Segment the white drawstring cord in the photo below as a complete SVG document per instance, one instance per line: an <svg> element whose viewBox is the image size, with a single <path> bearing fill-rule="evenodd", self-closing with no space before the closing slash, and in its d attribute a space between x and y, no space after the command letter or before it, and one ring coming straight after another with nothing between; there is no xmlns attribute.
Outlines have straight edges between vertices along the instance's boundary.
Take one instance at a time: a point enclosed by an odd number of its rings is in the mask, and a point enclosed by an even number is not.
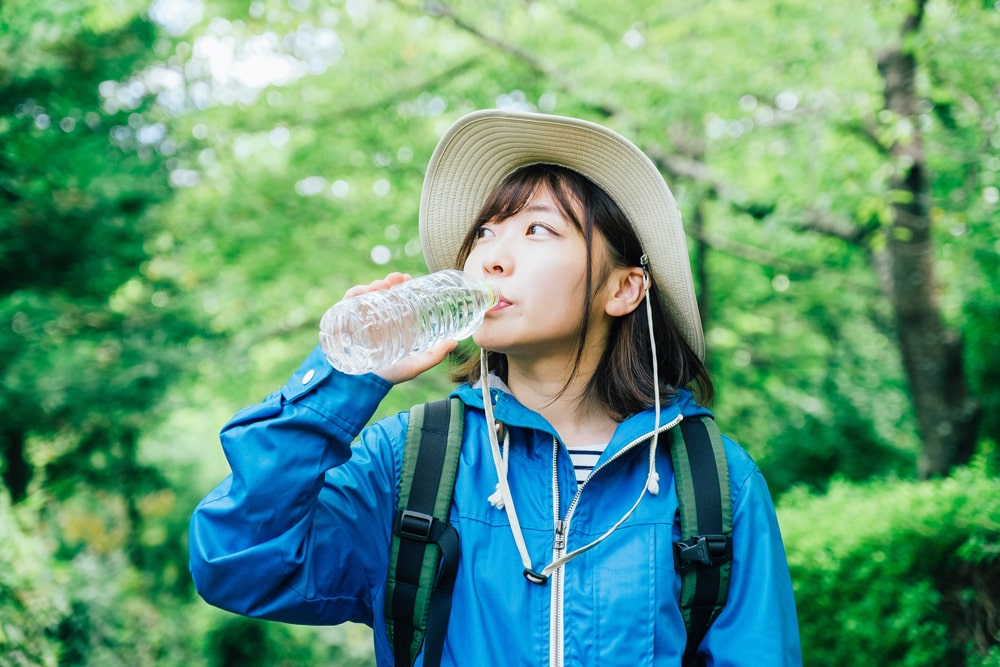
<svg viewBox="0 0 1000 667"><path fill-rule="evenodd" d="M541 570L541 574L548 576L557 569L580 554L596 546L610 535L627 520L636 509L647 491L652 495L657 495L659 491L659 476L655 468L656 452L660 423L660 400L657 358L649 289L648 257L644 254L641 259L648 325L649 329L654 383L654 404L655 422L649 450L649 471L647 477L647 483L628 512L606 532L590 543L566 554Z"/></svg>
<svg viewBox="0 0 1000 667"><path fill-rule="evenodd" d="M506 480L509 457L509 445L510 439L508 430L504 428L504 439L501 458L502 471L498 469L498 479L502 477ZM503 509L505 505L500 487L500 482L498 481L494 493L488 497L490 504L497 509Z"/></svg>
<svg viewBox="0 0 1000 667"><path fill-rule="evenodd" d="M584 546L576 549L555 560L541 570L540 574L546 577L550 576L553 572L564 565L569 561L581 554L591 549L601 543L613 533L634 513L648 489L649 481L647 481L647 486L643 487L634 503L628 511L612 526L602 535ZM655 442L656 434L654 433L653 437ZM676 420L679 422L680 418Z"/></svg>
<svg viewBox="0 0 1000 667"><path fill-rule="evenodd" d="M660 397L658 375L658 368L652 309L650 301L649 284L648 256L643 254L640 261L643 269L643 281L651 351L653 376L654 404L654 410L655 418L653 436L650 443L649 464L649 470L646 488L653 495L657 495L659 491L659 476L655 468L656 449L658 441L660 418Z"/></svg>
<svg viewBox="0 0 1000 667"><path fill-rule="evenodd" d="M498 482L496 490L489 498L490 503L499 509L503 509L506 513L517 548L525 571L532 571L531 562L519 523L507 479L507 462L500 450L497 437L496 426L489 386L488 375L487 352L481 348L480 353L481 376L480 380L489 441L498 478ZM505 434L505 446L510 439Z"/></svg>

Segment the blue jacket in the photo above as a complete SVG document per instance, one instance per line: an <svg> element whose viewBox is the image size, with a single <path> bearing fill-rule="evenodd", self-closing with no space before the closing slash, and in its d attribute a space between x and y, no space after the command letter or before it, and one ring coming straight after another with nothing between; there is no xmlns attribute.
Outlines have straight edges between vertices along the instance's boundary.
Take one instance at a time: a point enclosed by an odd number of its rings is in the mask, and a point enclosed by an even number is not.
<svg viewBox="0 0 1000 667"><path fill-rule="evenodd" d="M241 410L222 431L222 443L233 473L200 502L190 525L191 570L198 592L210 603L239 614L301 624L365 623L374 629L375 654L380 667L394 664L382 614L391 534L408 412L365 426L391 385L373 375L349 376L332 369L317 349L283 388L257 405ZM479 390L463 385L454 391L467 405L465 435L450 518L461 538L461 553L442 665L550 665L679 666L686 634L677 602L681 583L673 562L677 501L669 455L661 451L656 461L661 491L644 497L633 514L605 541L563 566L561 587L527 582L505 512L487 501L497 484ZM729 602L704 639L700 649L711 665L801 665L797 620L789 574L771 498L759 470L744 451L727 438L734 525L734 549ZM570 457L547 422L502 391L493 388L495 418L510 428L509 483L529 553L538 570L553 559L555 521L564 517L577 488ZM598 471L582 489L567 532L568 550L592 542L626 514L646 482L649 462L648 437ZM654 417L651 409L622 422L598 465L653 430ZM661 410L661 424L707 412L684 390Z"/></svg>

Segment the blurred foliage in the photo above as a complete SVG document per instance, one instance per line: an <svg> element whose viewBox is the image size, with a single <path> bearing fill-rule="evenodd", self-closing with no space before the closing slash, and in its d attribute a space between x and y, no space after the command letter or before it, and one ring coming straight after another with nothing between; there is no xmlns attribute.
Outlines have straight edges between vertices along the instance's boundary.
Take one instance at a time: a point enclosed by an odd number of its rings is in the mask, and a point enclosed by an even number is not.
<svg viewBox="0 0 1000 667"><path fill-rule="evenodd" d="M151 63L155 27L135 14L143 5L123 3L112 12L102 3L62 2L41 4L16 1L0 5L0 110L0 313L0 405L6 418L2 426L3 478L16 500L25 497L33 482L64 498L76 492L78 483L99 489L121 487L127 501L161 485L158 474L137 464L138 438L155 417L148 412L183 368L187 348L196 342L200 329L173 280L159 272L152 255L168 241L154 207L171 195L163 151L153 151L154 141L165 141L166 125L147 90L117 88L116 80Z"/></svg>
<svg viewBox="0 0 1000 667"><path fill-rule="evenodd" d="M98 510L92 515L70 511L71 517L63 517L58 534L46 529L37 518L37 508L24 506L12 507L5 493L0 495L0 605L0 667L80 666L95 667L132 667L136 665L173 665L189 667L228 667L234 665L278 667L296 665L327 664L348 667L363 667L371 663L370 630L357 626L317 629L292 627L235 617L202 604L191 604L189 597L163 588L155 582L159 575L156 564L141 568L134 566L106 532L114 518ZM53 554L53 549L63 539L73 545L72 553ZM106 521L97 529L84 523Z"/></svg>
<svg viewBox="0 0 1000 667"><path fill-rule="evenodd" d="M1000 587L1000 477L980 460L976 465L956 471L950 478L923 482L896 480L859 484L836 480L823 496L799 489L783 496L779 509L797 599L805 665L857 664L862 655L864 663L901 666L995 664L999 631L997 591Z"/></svg>
<svg viewBox="0 0 1000 667"><path fill-rule="evenodd" d="M192 47L166 60L182 69L203 110L180 117L207 146L177 163L198 184L180 191L170 203L180 255L217 332L231 341L229 363L206 362L199 386L214 382L214 396L233 391L236 404L257 399L293 368L314 338L316 315L348 287L395 270L423 272L415 220L422 169L438 135L459 113L487 106L539 109L602 120L629 135L661 161L689 221L701 214L706 326L713 374L720 379L719 415L759 460L779 491L794 479L821 487L828 475L854 465L853 478L912 469L920 441L896 343L894 313L880 288L874 256L883 245L892 170L881 142L904 131L883 111L876 58L896 37L909 3L824 6L805 3L726 3L709 8L622 6L613 15L594 2L503 5L475 2L422 5L403 1L314 6L260 1L244 12L237 4L214 3ZM989 36L997 26L996 12L955 3L930 6L919 58L927 63L925 131L935 177L942 309L948 323L962 330L972 385L985 387L998 370L995 318L967 316L976 304L996 301L968 297L994 288L997 164L987 147L997 140L995 84L1000 75L992 61L977 66L977 78L945 65L999 55ZM814 220L832 220L865 239L854 243L817 230ZM210 63L242 57L258 66L214 71ZM999 407L989 390L976 393L990 415ZM443 382L417 380L415 393L439 391ZM409 396L387 400L386 413L412 404ZM939 111L935 98L964 101ZM985 435L997 440L994 420L987 420Z"/></svg>
<svg viewBox="0 0 1000 667"><path fill-rule="evenodd" d="M37 526L32 523L22 527L20 517L16 516L6 493L0 493L0 539L5 547L0 550L0 654L0 664L6 666L55 665L59 645L48 636L49 630L55 625L65 609L61 595L53 594L61 588L62 578L55 570L49 547L37 533Z"/></svg>
<svg viewBox="0 0 1000 667"><path fill-rule="evenodd" d="M922 30L904 45L919 63L920 130L931 173L939 305L946 322L965 341L965 364L973 394L986 410L980 433L982 462L942 481L912 482L920 439L898 349L894 314L878 279L893 194L885 145L914 137L913 126L884 111L877 58L896 41L910 1L727 0L704 5L576 0L419 2L415 0L154 0L4 1L0 7L0 381L2 473L14 500L0 496L0 665L372 664L369 630L361 627L301 628L241 619L209 608L195 597L187 573L186 522L196 501L228 471L215 435L228 416L279 386L315 343L318 317L349 287L395 270L423 274L416 220L423 170L440 133L461 113L486 106L532 109L594 119L633 137L661 166L688 220L721 425L752 452L777 496L797 588L808 665L854 664L859 654L884 664L1000 664L997 629L984 622L989 600L998 600L996 486L991 471L1000 434L1000 129L1000 13L992 3L940 0L927 4ZM379 416L447 392L446 370L442 367L390 392Z"/></svg>

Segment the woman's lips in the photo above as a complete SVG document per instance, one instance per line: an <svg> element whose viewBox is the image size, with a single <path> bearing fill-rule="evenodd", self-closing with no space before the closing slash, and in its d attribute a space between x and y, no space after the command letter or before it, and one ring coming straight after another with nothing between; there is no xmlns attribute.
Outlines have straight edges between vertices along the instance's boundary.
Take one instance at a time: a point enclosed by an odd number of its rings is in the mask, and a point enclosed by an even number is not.
<svg viewBox="0 0 1000 667"><path fill-rule="evenodd" d="M497 303L487 312L490 313L498 311L507 308L513 304L502 297L501 296Z"/></svg>

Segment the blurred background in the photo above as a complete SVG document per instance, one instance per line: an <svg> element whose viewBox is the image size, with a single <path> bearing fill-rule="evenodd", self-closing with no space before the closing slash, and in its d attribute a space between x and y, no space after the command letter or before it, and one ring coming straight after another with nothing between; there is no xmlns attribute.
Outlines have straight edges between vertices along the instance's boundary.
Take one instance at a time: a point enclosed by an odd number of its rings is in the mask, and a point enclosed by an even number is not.
<svg viewBox="0 0 1000 667"><path fill-rule="evenodd" d="M373 666L367 627L307 628L248 620L208 607L194 593L187 569L186 522L196 502L229 472L216 435L232 414L280 386L316 343L319 317L348 287L398 270L425 274L416 231L423 169L439 136L460 114L484 107L516 108L578 116L608 125L635 140L657 163L683 208L723 425L760 463L776 500L796 589L806 665L1000 665L1000 108L1000 4L987 0L714 0L701 2L561 0L342 0L2 0L0 21L0 665L338 665ZM380 416L445 393L450 385L443 367L389 394Z"/></svg>

